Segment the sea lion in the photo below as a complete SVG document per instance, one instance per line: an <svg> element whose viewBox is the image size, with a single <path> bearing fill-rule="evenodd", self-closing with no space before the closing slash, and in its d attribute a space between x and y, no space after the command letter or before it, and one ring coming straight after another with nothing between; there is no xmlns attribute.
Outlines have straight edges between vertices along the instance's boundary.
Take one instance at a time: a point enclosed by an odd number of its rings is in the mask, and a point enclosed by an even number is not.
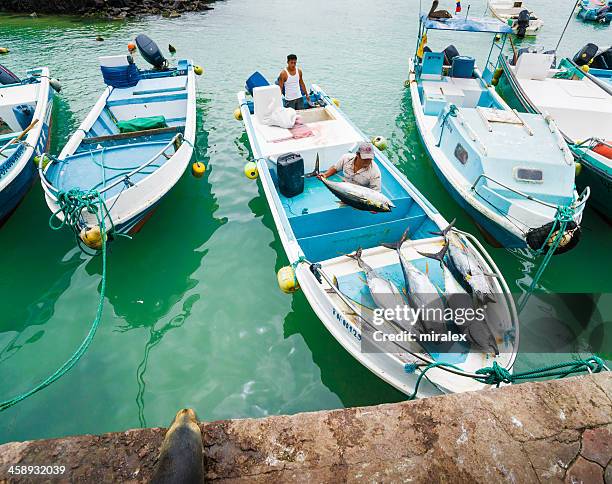
<svg viewBox="0 0 612 484"><path fill-rule="evenodd" d="M428 18L434 19L451 18L452 18L452 14L446 10L435 10L438 6L439 2L438 0L434 0L432 4L431 8L428 14Z"/></svg>
<svg viewBox="0 0 612 484"><path fill-rule="evenodd" d="M200 483L204 482L203 453L202 437L195 412L191 409L186 408L178 411L164 438L153 476L151 480L152 484L171 484Z"/></svg>

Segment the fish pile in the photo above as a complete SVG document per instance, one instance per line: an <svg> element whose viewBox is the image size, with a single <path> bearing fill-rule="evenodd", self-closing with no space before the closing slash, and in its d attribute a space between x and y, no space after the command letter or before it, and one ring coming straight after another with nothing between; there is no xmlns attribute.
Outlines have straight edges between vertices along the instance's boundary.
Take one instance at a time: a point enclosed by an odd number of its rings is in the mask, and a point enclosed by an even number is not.
<svg viewBox="0 0 612 484"><path fill-rule="evenodd" d="M486 307L488 303L497 301L495 287L490 279L497 276L486 271L474 253L456 232L452 231L455 221L442 231L431 234L444 237L444 244L440 252L434 254L419 252L423 256L439 261L444 276L444 291L440 291L430 279L427 273L420 270L402 254L401 247L408 238L408 229L396 243L382 245L397 252L404 279L406 290L405 294L411 307L416 311L420 308L434 309L434 311L424 311L410 330L416 334L421 333L440 332L447 322L430 316L444 314L446 309L452 309L452 314L456 314L459 309L481 309L481 314L486 314ZM347 255L355 260L366 275L366 283L377 306L382 309L404 307L405 301L400 291L392 282L385 279L364 262L361 256L362 252L359 248L356 253ZM466 335L466 339L475 349L500 354L496 339L485 317L481 319L476 318L464 319L463 323L455 322L458 332Z"/></svg>

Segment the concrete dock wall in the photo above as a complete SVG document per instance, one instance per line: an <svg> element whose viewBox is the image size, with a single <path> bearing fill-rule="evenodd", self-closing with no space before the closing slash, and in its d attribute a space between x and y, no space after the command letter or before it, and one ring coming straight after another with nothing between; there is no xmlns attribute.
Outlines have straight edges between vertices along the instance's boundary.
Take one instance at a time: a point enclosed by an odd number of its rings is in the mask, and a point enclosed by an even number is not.
<svg viewBox="0 0 612 484"><path fill-rule="evenodd" d="M201 424L207 480L234 482L444 482L557 482L612 483L612 374L604 373L545 382L529 383L493 390L437 397L411 402L256 419L228 420ZM11 477L6 472L9 465L64 464L68 470L58 481L146 482L151 475L165 430L157 428L106 434L7 444L0 446L0 481L32 481L31 477ZM205 418L205 409L197 409L201 418Z"/></svg>

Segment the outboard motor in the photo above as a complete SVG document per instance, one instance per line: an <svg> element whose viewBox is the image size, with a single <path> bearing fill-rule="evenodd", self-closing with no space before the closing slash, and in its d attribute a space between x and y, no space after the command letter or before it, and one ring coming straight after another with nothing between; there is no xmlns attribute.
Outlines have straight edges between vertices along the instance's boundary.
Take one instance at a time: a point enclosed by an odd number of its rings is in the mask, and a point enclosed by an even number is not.
<svg viewBox="0 0 612 484"><path fill-rule="evenodd" d="M456 57L460 55L457 49L454 45L450 44L452 45L447 46L443 51L444 57L444 64L447 65L452 65L452 60Z"/></svg>
<svg viewBox="0 0 612 484"><path fill-rule="evenodd" d="M598 22L605 23L607 19L606 20L607 14L611 9L610 5L602 7L598 11L596 17L596 21Z"/></svg>
<svg viewBox="0 0 612 484"><path fill-rule="evenodd" d="M524 38L526 33L527 27L528 29L530 19L530 15L528 10L523 10L518 14L517 25L517 38Z"/></svg>
<svg viewBox="0 0 612 484"><path fill-rule="evenodd" d="M602 52L595 56L591 64L591 67L601 69L608 70L612 70L612 46L606 50Z"/></svg>
<svg viewBox="0 0 612 484"><path fill-rule="evenodd" d="M157 70L162 70L167 68L167 61L161 52L161 51L155 42L145 34L140 34L136 37L135 42L143 58Z"/></svg>
<svg viewBox="0 0 612 484"><path fill-rule="evenodd" d="M0 84L5 85L13 84L22 82L21 81L21 80L7 68L0 64Z"/></svg>
<svg viewBox="0 0 612 484"><path fill-rule="evenodd" d="M572 60L579 66L588 65L593 59L596 56L599 49L597 45L592 43L588 43L581 49L575 55Z"/></svg>

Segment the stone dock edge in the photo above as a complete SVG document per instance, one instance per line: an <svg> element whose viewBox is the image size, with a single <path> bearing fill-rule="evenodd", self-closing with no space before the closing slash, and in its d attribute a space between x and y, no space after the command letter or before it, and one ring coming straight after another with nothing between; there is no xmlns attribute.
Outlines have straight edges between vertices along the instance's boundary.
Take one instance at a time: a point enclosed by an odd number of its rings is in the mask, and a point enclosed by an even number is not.
<svg viewBox="0 0 612 484"><path fill-rule="evenodd" d="M224 420L200 423L204 448L204 463L207 480L233 482L471 482L555 482L612 483L612 373L605 373L541 382L533 382L476 392L448 395L409 402L253 419ZM35 477L8 475L10 465L66 465L64 476L40 476L40 480L62 482L147 482L151 477L165 432L164 428L145 428L113 433L0 444L0 482L33 482Z"/></svg>

